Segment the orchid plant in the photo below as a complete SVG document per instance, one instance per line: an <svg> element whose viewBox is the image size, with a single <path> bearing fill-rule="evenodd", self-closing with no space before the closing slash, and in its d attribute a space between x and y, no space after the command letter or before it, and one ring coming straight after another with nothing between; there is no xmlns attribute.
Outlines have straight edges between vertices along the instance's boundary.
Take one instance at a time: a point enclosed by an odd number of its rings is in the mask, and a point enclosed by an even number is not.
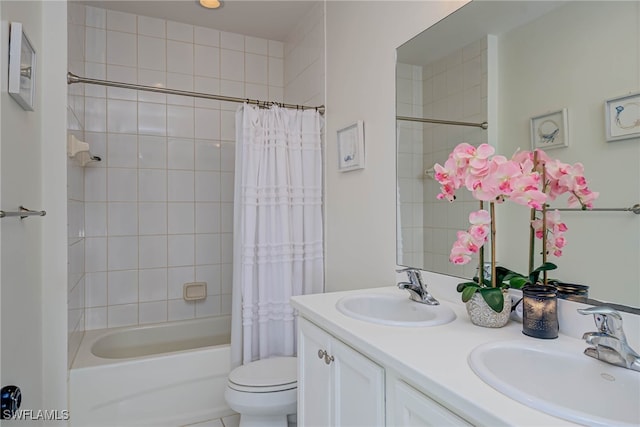
<svg viewBox="0 0 640 427"><path fill-rule="evenodd" d="M532 236L543 240L543 265L533 270L533 238L530 245L529 281L537 282L540 272L544 272L544 279L546 283L546 271L557 267L547 261L547 253L559 257L566 243L565 233L568 227L562 222L558 211L547 212L547 202L554 200L562 194L568 193L568 206L589 209L599 194L589 189L584 174L584 166L579 163L570 165L551 158L543 151L518 151L509 159L500 155L494 155L495 150L490 144L482 144L477 147L463 142L454 148L444 165L435 164L435 179L441 184L441 193L436 197L453 202L457 190L464 186L481 204L481 209L469 215L470 226L467 231L459 231L449 258L453 264L468 264L474 254L480 254L480 264L478 282L461 283L458 288L464 302L468 301L476 292L480 292L489 306L496 312L502 311L504 301L501 290L509 286L505 280L514 279L510 285L520 287L524 285L523 276L506 269L496 269L495 256L495 205L508 200L531 208L531 222ZM491 287L485 284L483 276L483 246L491 238ZM484 210L484 202L489 202L489 211ZM539 218L537 212L543 213Z"/></svg>

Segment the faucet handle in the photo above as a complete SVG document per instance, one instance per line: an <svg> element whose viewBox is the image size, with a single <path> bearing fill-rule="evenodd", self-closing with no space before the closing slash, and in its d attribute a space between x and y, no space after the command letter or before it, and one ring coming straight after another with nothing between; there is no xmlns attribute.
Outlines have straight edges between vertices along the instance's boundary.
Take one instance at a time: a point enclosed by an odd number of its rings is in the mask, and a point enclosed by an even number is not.
<svg viewBox="0 0 640 427"><path fill-rule="evenodd" d="M585 309L577 309L579 313L584 315L593 314L595 324L599 331L599 332L613 336L626 343L626 337L623 330L622 316L614 309L607 306L595 306Z"/></svg>
<svg viewBox="0 0 640 427"><path fill-rule="evenodd" d="M420 270L416 268L410 267L406 267L401 269L396 269L396 272L400 273L402 272L406 272L408 276L409 282L413 285L420 286L420 288L424 289L424 287L421 276Z"/></svg>

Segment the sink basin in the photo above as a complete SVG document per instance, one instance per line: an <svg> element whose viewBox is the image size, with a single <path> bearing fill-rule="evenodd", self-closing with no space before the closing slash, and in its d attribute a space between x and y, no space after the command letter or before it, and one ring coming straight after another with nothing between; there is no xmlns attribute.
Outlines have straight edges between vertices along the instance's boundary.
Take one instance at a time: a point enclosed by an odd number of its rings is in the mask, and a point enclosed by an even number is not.
<svg viewBox="0 0 640 427"><path fill-rule="evenodd" d="M457 317L452 309L441 304L434 306L423 304L410 300L407 295L362 294L345 297L339 300L336 306L339 311L347 316L357 319L374 323L393 326L401 326L420 327L442 325L452 321Z"/></svg>
<svg viewBox="0 0 640 427"><path fill-rule="evenodd" d="M473 371L485 382L502 393L524 404L554 416L582 424L595 426L628 425L638 426L640 422L640 373L611 365L586 356L582 352L587 345L569 345L554 341L518 341L492 342L479 346L470 353L468 360Z"/></svg>

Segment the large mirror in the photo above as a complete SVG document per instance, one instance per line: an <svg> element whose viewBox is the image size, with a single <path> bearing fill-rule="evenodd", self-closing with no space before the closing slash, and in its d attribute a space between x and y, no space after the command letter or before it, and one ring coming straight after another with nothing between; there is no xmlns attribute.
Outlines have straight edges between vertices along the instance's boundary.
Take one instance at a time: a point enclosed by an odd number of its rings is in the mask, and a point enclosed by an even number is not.
<svg viewBox="0 0 640 427"><path fill-rule="evenodd" d="M498 153L509 157L518 149L532 149L532 118L565 111L568 147L547 148L547 154L568 163L582 162L591 189L600 193L594 208L626 209L640 202L640 102L631 95L640 93L640 2L616 1L512 2L475 0L398 48L397 54L397 121L397 183L398 193L397 250L398 264L461 277L472 277L478 264L473 261L464 266L455 266L447 260L457 231L468 229L468 212L478 209L478 202L463 190L454 203L436 200L440 185L433 179L431 167L436 163L443 164L451 150L460 142L493 144ZM567 227L567 244L562 257L549 259L560 267L551 276L567 282L588 285L590 298L640 308L640 215L621 210L615 211L560 212ZM528 210L507 202L497 207L497 262L524 274L528 268ZM614 139L607 136L605 102L629 96L623 101L630 127L624 139ZM408 117L459 121L474 124L488 122L488 128L410 121ZM559 207L567 206L564 198L553 203Z"/></svg>

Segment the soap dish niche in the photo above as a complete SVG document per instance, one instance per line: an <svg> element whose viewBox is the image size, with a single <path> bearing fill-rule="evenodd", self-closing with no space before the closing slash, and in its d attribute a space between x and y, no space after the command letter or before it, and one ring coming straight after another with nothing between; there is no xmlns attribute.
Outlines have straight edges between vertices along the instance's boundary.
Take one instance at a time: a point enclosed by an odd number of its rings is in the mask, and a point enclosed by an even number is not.
<svg viewBox="0 0 640 427"><path fill-rule="evenodd" d="M68 139L67 153L70 158L74 158L78 161L81 166L85 166L91 162L99 162L102 160L101 157L92 154L89 149L89 144L78 139L72 133Z"/></svg>

